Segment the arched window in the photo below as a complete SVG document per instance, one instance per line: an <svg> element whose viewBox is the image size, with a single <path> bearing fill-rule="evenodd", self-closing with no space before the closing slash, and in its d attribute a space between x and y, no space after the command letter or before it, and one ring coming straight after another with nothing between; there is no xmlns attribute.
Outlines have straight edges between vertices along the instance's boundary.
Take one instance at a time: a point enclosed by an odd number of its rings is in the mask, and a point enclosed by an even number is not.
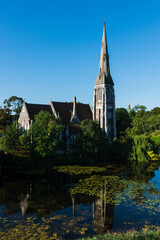
<svg viewBox="0 0 160 240"><path fill-rule="evenodd" d="M99 124L101 127L101 109L99 109Z"/></svg>
<svg viewBox="0 0 160 240"><path fill-rule="evenodd" d="M111 89L109 88L107 88L107 99L110 100L111 98Z"/></svg>
<svg viewBox="0 0 160 240"><path fill-rule="evenodd" d="M98 91L98 100L102 100L102 90L100 88Z"/></svg>

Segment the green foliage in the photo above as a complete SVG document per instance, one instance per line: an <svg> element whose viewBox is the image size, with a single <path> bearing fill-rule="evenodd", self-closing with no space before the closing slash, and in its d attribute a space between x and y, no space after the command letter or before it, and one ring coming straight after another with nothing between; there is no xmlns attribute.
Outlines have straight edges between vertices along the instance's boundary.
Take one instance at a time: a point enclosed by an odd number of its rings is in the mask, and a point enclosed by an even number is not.
<svg viewBox="0 0 160 240"><path fill-rule="evenodd" d="M145 111L147 108L145 106L141 105L135 105L133 109L133 110L138 111Z"/></svg>
<svg viewBox="0 0 160 240"><path fill-rule="evenodd" d="M113 142L110 147L110 156L116 159L120 158L120 159L124 158L122 159L128 158L140 161L148 161L149 159L147 152L152 149L154 148L153 143L154 142L149 139L149 135L157 129L159 129L160 125L160 119L159 108L156 108L151 111L146 111L146 107L142 105L136 105L133 109L129 109L128 113L127 110L122 108L118 109L116 109L116 118L117 134L118 140L113 141Z"/></svg>
<svg viewBox="0 0 160 240"><path fill-rule="evenodd" d="M24 130L20 127L18 123L16 121L6 127L5 131L0 139L0 146L2 149L4 151L8 153L15 154L15 155L18 154L24 153L25 151L29 151L29 140L26 135Z"/></svg>
<svg viewBox="0 0 160 240"><path fill-rule="evenodd" d="M105 158L108 146L108 144L105 132L104 132L101 130L97 121L89 120L85 120L81 122L81 131L79 139L79 149L82 154L83 158L84 158L87 156L94 158L97 157L101 159Z"/></svg>
<svg viewBox="0 0 160 240"><path fill-rule="evenodd" d="M13 96L12 95L9 99L5 99L3 103L4 103L4 110L7 114L12 115L13 115L13 120L18 120L19 115L24 101L21 97Z"/></svg>
<svg viewBox="0 0 160 240"><path fill-rule="evenodd" d="M129 180L121 180L120 177L116 176L107 176L93 175L88 178L82 179L80 179L78 183L73 186L71 186L70 190L71 194L83 194L95 197L104 201L104 203L109 204L114 204L118 205L122 203L123 202L127 202L129 198L132 202L131 205L134 201L134 203L138 204L141 209L141 207L142 203L144 208L148 208L148 207L153 210L153 209L159 212L160 208L160 199L156 197L160 195L160 191L152 184L143 183L139 183ZM148 193L152 195L152 196L146 194Z"/></svg>
<svg viewBox="0 0 160 240"><path fill-rule="evenodd" d="M92 174L94 172L102 172L106 171L106 168L102 167L92 166L82 166L76 165L74 166L66 166L54 167L53 169L57 170L58 172L65 173L72 175L90 174Z"/></svg>
<svg viewBox="0 0 160 240"><path fill-rule="evenodd" d="M154 161L157 160L155 161L160 160L160 153L159 155L154 153L153 150L152 151L148 151L148 154L152 161Z"/></svg>
<svg viewBox="0 0 160 240"><path fill-rule="evenodd" d="M155 115L160 114L160 108L158 107L156 107L151 110L151 115Z"/></svg>
<svg viewBox="0 0 160 240"><path fill-rule="evenodd" d="M149 116L149 112L139 111L134 115L136 116L132 117L131 127L127 129L126 128L126 133L128 137L131 137L135 135L139 135L141 134L148 133L148 125L146 123Z"/></svg>
<svg viewBox="0 0 160 240"><path fill-rule="evenodd" d="M4 109L0 109L0 134L2 134L7 126L8 124L9 126L12 122L12 118L10 114L6 113Z"/></svg>
<svg viewBox="0 0 160 240"><path fill-rule="evenodd" d="M117 108L116 111L116 123L117 135L118 139L120 137L124 137L125 135L125 130L129 127L130 127L131 120L130 119L128 111L124 108Z"/></svg>
<svg viewBox="0 0 160 240"><path fill-rule="evenodd" d="M125 189L126 185L127 184L123 181L117 176L103 176L93 175L88 178L82 179L79 180L78 184L75 184L74 187L71 188L70 191L73 194L78 194L76 193L85 194L91 196L97 197L103 199L105 203L111 204L115 204L115 202L119 202L119 199L115 200L115 195L116 193L120 193Z"/></svg>
<svg viewBox="0 0 160 240"><path fill-rule="evenodd" d="M81 240L156 240L160 239L160 230L148 230L151 228L147 227L149 228L144 228L143 231L137 232L139 231L130 231L126 233L108 233L102 236L95 236L92 238L84 238Z"/></svg>
<svg viewBox="0 0 160 240"><path fill-rule="evenodd" d="M146 124L147 129L149 133L152 133L157 130L160 129L160 114L156 114L152 115L147 119Z"/></svg>
<svg viewBox="0 0 160 240"><path fill-rule="evenodd" d="M32 125L28 132L29 135L32 141L33 147L35 151L39 154L44 157L46 156L53 155L53 153L56 149L61 144L60 133L62 130L63 132L63 127L60 119L53 119L53 117L50 113L43 111L41 111L35 116L35 120Z"/></svg>
<svg viewBox="0 0 160 240"><path fill-rule="evenodd" d="M132 150L130 154L130 158L134 160L137 160L143 162L147 162L149 159L147 152L151 150L153 147L152 143L150 139L150 138L145 135L138 135L140 136L136 135L138 136L133 136L133 143Z"/></svg>
<svg viewBox="0 0 160 240"><path fill-rule="evenodd" d="M19 113L20 113L23 102L23 99L15 96L13 96L8 99L5 99L3 103L4 103L4 108L0 108L0 134L2 134L5 130L6 127L11 124L14 120L18 120Z"/></svg>
<svg viewBox="0 0 160 240"><path fill-rule="evenodd" d="M114 138L112 143L110 144L109 149L109 153L108 155L109 159L118 160L123 160L127 159L131 150L133 141L132 140L131 138L128 138L124 141L120 140L116 138Z"/></svg>
<svg viewBox="0 0 160 240"><path fill-rule="evenodd" d="M154 150L158 153L156 154L160 154L160 130L158 130L153 133L152 134L150 138L151 138L152 142L154 142Z"/></svg>
<svg viewBox="0 0 160 240"><path fill-rule="evenodd" d="M146 109L146 107L138 105L137 104L129 113L130 120L131 122L131 126L126 129L126 133L128 137L133 137L131 136L143 134L149 135L155 131L160 129L160 108L155 108L150 111L145 111Z"/></svg>

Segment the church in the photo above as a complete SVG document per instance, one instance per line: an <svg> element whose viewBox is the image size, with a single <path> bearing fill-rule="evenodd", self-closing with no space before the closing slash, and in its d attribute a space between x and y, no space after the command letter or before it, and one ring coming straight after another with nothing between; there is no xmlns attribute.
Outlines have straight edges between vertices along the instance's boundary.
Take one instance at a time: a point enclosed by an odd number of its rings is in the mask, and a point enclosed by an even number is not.
<svg viewBox="0 0 160 240"><path fill-rule="evenodd" d="M77 138L80 130L80 122L86 119L93 120L98 120L101 130L106 132L106 134L110 142L112 142L113 138L116 137L116 132L115 109L115 100L114 85L113 80L110 73L109 61L109 57L107 44L105 24L104 24L102 40L101 50L100 57L99 70L97 78L95 82L94 88L93 105L93 110L89 104L76 103L76 97L74 97L73 103L63 102L50 101L50 104L46 105L42 104L31 104L24 101L20 115L18 121L21 126L28 131L34 120L34 116L40 112L41 110L46 111L53 115L56 118L61 118L62 122L65 127L65 136L63 136L63 141L66 141L67 149L71 149L75 138Z"/></svg>

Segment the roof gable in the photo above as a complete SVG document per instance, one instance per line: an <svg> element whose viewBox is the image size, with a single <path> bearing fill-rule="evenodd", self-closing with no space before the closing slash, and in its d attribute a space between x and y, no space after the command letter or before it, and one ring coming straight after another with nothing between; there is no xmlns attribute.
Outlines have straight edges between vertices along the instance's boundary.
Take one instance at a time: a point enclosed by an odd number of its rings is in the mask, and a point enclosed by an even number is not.
<svg viewBox="0 0 160 240"><path fill-rule="evenodd" d="M57 114L62 120L62 121L65 125L69 124L72 116L73 108L73 103L61 102L52 102L53 105ZM76 112L77 116L80 121L80 122L86 119L92 119L92 112L90 107L89 104L76 103Z"/></svg>
<svg viewBox="0 0 160 240"><path fill-rule="evenodd" d="M44 111L48 112L53 115L53 113L50 105L36 104L32 104L26 103L26 105L30 119L33 120L34 120L34 116L39 113L39 112L43 110Z"/></svg>

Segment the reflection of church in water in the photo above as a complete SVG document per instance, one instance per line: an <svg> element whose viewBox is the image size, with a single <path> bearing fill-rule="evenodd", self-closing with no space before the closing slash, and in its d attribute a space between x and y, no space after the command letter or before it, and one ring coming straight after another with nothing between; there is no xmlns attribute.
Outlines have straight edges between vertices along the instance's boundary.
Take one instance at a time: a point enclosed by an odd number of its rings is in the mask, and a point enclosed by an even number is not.
<svg viewBox="0 0 160 240"><path fill-rule="evenodd" d="M111 230L112 230L114 219L114 204L106 204L103 198L99 198L101 199L94 200L92 204L93 222L95 228L98 234L103 234ZM72 203L72 212L73 216L76 216L76 197L75 197L71 195Z"/></svg>
<svg viewBox="0 0 160 240"><path fill-rule="evenodd" d="M111 230L113 225L114 219L114 204L106 204L103 199L98 199L93 202L93 213L94 225L97 230L98 234L102 234L106 233L106 232Z"/></svg>
<svg viewBox="0 0 160 240"><path fill-rule="evenodd" d="M111 230L113 225L114 219L114 204L106 204L103 199L96 199L98 200L94 200L92 204L93 221L94 227L95 227L98 234L103 234ZM20 205L22 217L25 217L26 213L27 214L29 195L28 193L24 198L25 199L21 200ZM71 196L72 204L72 213L73 217L76 217L76 196L70 195Z"/></svg>

